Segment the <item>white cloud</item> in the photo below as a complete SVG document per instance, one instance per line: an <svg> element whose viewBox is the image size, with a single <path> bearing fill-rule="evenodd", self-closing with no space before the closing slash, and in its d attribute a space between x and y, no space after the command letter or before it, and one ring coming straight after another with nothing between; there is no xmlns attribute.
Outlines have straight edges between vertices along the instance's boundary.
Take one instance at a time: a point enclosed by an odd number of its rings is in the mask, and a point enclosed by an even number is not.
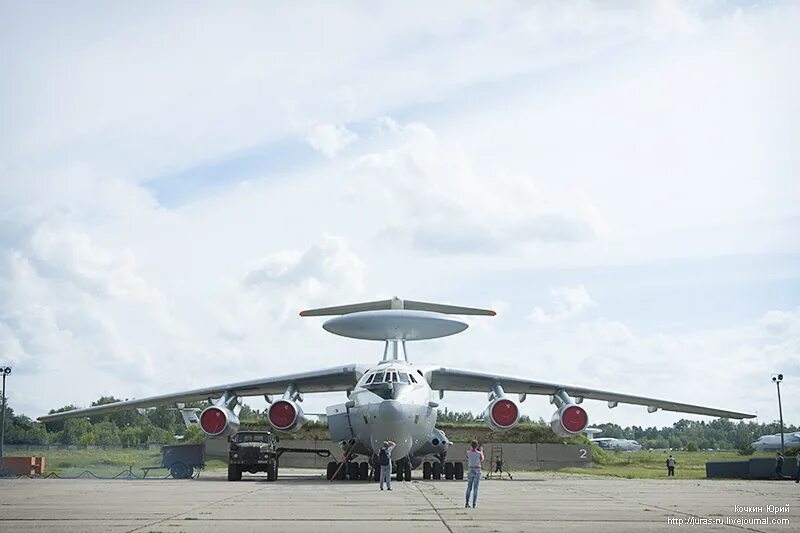
<svg viewBox="0 0 800 533"><path fill-rule="evenodd" d="M529 320L536 323L546 323L559 322L576 318L582 314L588 309L597 305L583 285L579 285L574 287L561 287L552 289L550 292L553 310L549 313L545 311L542 307L537 306L527 318ZM603 331L608 331L610 335L619 337L621 335L611 332L612 324L606 323Z"/></svg>
<svg viewBox="0 0 800 533"><path fill-rule="evenodd" d="M358 139L357 135L349 130L345 127L331 124L323 124L315 126L307 135L306 140L311 146L328 157L333 157L340 151Z"/></svg>
<svg viewBox="0 0 800 533"><path fill-rule="evenodd" d="M530 243L579 243L593 240L602 229L602 216L586 195L576 190L543 190L532 176L510 175L485 169L457 144L443 140L429 127L422 123L399 124L388 118L381 121L378 143L388 145L358 158L350 172L349 197L355 203L381 204L388 214L382 234L429 253L484 253L507 252Z"/></svg>

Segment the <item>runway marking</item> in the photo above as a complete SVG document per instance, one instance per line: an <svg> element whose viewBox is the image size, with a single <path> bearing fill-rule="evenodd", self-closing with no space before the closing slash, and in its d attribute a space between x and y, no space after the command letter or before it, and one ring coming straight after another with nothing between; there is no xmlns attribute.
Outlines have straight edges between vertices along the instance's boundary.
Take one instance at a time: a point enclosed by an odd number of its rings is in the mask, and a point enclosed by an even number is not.
<svg viewBox="0 0 800 533"><path fill-rule="evenodd" d="M453 533L453 530L442 515L439 510L431 501L422 489L423 486L430 488L435 492L437 488L432 484L428 484L420 482L415 482L411 484L423 497L434 511L441 522L450 533ZM453 500L445 495L441 492L438 494L452 502ZM472 517L468 516L463 519L466 520L472 520Z"/></svg>

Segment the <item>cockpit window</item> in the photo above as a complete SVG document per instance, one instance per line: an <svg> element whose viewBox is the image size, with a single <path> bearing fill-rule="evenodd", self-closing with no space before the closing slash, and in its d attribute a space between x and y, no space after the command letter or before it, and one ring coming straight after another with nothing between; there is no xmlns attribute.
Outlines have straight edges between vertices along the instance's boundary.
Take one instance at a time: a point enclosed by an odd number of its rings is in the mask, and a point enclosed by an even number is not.
<svg viewBox="0 0 800 533"><path fill-rule="evenodd" d="M405 372L399 372L399 381L402 383L406 383L407 385L410 381L409 380L409 375Z"/></svg>
<svg viewBox="0 0 800 533"><path fill-rule="evenodd" d="M367 379L366 378L365 384L368 384L372 383L375 376L374 372L372 375L371 373Z"/></svg>
<svg viewBox="0 0 800 533"><path fill-rule="evenodd" d="M384 376L384 372L381 371L376 373L375 372L373 384L374 383L379 383L383 382Z"/></svg>
<svg viewBox="0 0 800 533"><path fill-rule="evenodd" d="M391 373L391 381L394 382L399 382L397 372L393 371Z"/></svg>
<svg viewBox="0 0 800 533"><path fill-rule="evenodd" d="M409 377L412 383L417 383L417 382L413 374L409 374Z"/></svg>

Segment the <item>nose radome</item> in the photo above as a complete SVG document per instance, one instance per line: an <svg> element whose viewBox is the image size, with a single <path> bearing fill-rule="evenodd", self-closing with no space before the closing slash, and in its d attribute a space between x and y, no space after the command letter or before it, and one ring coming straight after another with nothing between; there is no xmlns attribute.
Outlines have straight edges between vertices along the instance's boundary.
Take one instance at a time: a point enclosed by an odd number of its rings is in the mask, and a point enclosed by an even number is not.
<svg viewBox="0 0 800 533"><path fill-rule="evenodd" d="M381 402L379 409L379 417L386 422L391 422L400 421L402 418L402 407L399 401L393 400L385 400Z"/></svg>

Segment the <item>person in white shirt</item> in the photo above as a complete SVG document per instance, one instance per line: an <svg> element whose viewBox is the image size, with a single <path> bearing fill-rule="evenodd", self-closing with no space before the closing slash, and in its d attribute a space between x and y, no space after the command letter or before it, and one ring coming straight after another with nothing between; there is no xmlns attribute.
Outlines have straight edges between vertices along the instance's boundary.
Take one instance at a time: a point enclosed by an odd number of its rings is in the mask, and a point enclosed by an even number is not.
<svg viewBox="0 0 800 533"><path fill-rule="evenodd" d="M387 486L387 490L391 491L391 483L392 465L391 454L397 443L390 441L384 441L383 445L378 455L378 466L380 469L380 490L383 490L384 481Z"/></svg>
<svg viewBox="0 0 800 533"><path fill-rule="evenodd" d="M475 509L478 495L478 488L481 475L481 463L484 459L483 451L476 440L471 441L471 447L466 453L468 471L465 508L470 507L470 494L472 494L472 507Z"/></svg>

